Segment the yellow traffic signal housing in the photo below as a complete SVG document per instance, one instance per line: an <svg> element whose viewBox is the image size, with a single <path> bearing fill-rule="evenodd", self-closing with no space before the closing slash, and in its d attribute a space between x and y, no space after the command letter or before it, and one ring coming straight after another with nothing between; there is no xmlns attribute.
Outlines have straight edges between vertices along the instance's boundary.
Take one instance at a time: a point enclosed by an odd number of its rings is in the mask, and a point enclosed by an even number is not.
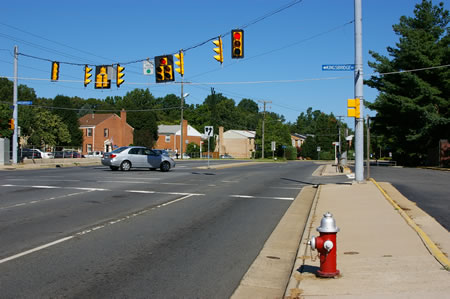
<svg viewBox="0 0 450 299"><path fill-rule="evenodd" d="M232 30L231 34L232 44L231 42L232 50L232 58L236 59L243 58L244 58L244 31L239 29L234 29L236 30Z"/></svg>
<svg viewBox="0 0 450 299"><path fill-rule="evenodd" d="M173 55L164 55L162 56L156 56L154 59L155 63L156 75L155 77L156 83L162 83L170 81L175 81L174 76L173 59Z"/></svg>
<svg viewBox="0 0 450 299"><path fill-rule="evenodd" d="M54 62L56 61L52 62L51 77L51 81L58 81L59 77L59 62Z"/></svg>
<svg viewBox="0 0 450 299"><path fill-rule="evenodd" d="M347 112L347 116L350 117L360 118L360 99L358 98L356 99L348 99L347 102L347 108L348 106Z"/></svg>
<svg viewBox="0 0 450 299"><path fill-rule="evenodd" d="M96 72L95 89L109 89L110 87L111 80L108 80L108 75L107 71L108 67L105 65L101 65L103 66L96 66Z"/></svg>
<svg viewBox="0 0 450 299"><path fill-rule="evenodd" d="M116 83L117 87L121 87L120 86L124 81L125 80L121 78L124 77L125 74L123 72L125 69L125 67L123 67L118 64L117 63L117 67L116 74L117 74L116 79Z"/></svg>
<svg viewBox="0 0 450 299"><path fill-rule="evenodd" d="M8 122L9 129L14 130L14 119L10 119Z"/></svg>
<svg viewBox="0 0 450 299"><path fill-rule="evenodd" d="M184 53L181 49L178 54L175 54L175 58L179 59L177 60L179 61L175 61L175 64L179 67L175 69L181 76L184 76Z"/></svg>
<svg viewBox="0 0 450 299"><path fill-rule="evenodd" d="M216 48L213 48L214 52L218 54L213 57L222 64L223 62L223 49L221 35L220 37L219 35L218 40L214 40L212 41L215 46L216 44Z"/></svg>
<svg viewBox="0 0 450 299"><path fill-rule="evenodd" d="M92 70L92 68L89 68L88 65L85 65L84 70L85 74L84 75L84 86L86 87L92 80L89 78L93 75L90 73Z"/></svg>

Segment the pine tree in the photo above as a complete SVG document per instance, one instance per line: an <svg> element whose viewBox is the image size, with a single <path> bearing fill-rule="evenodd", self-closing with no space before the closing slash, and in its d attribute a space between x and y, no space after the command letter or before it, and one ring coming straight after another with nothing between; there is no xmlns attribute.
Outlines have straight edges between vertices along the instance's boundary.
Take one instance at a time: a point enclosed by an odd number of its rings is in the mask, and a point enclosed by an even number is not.
<svg viewBox="0 0 450 299"><path fill-rule="evenodd" d="M391 59L372 51L369 52L376 61L368 64L379 73L406 71L399 73L373 76L364 83L379 90L379 94L374 103L367 103L368 108L378 111L371 132L383 136L389 150L393 152L395 159L402 164L416 165L424 163L428 157L429 150L437 147L439 139L450 139L450 112L449 108L450 82L450 53L449 46L450 40L448 24L449 20L449 11L443 8L445 4L433 5L431 1L424 0L416 5L414 11L414 17L401 16L399 24L393 25L393 30L400 37L395 47L387 47L387 51Z"/></svg>

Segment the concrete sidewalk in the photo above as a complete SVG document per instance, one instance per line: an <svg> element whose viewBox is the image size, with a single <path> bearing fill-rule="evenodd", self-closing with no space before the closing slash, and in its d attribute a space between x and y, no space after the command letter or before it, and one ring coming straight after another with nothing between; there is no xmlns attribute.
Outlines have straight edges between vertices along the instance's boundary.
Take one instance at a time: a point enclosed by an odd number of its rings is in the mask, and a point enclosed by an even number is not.
<svg viewBox="0 0 450 299"><path fill-rule="evenodd" d="M372 180L361 184L343 185L320 185L314 200L308 222L302 237L293 271L286 290L284 298L309 298L318 297L341 298L450 298L450 274L447 262L450 251L450 234L431 217L405 198L391 185L387 183L378 184ZM307 242L312 235L318 236L317 228L323 215L328 211L332 213L340 230L337 236L337 267L341 273L339 277L326 279L316 277L314 273L319 269L320 264L316 250L312 252ZM441 261L436 260L437 253L428 248L432 241L438 245ZM325 166L321 173L330 175L334 172L333 167ZM413 224L408 224L399 211L406 215ZM413 228L414 223L418 224Z"/></svg>

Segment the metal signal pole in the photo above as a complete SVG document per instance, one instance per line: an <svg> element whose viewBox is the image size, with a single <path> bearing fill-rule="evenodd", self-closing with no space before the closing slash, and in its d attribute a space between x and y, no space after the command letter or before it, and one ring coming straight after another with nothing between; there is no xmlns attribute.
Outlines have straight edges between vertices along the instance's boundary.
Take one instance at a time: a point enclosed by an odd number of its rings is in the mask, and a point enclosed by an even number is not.
<svg viewBox="0 0 450 299"><path fill-rule="evenodd" d="M18 109L18 105L17 101L18 95L18 46L14 46L14 70L13 93L13 114L14 124L13 139L12 143L13 147L12 146L13 153L12 158L13 156L13 163L16 164L18 163Z"/></svg>
<svg viewBox="0 0 450 299"><path fill-rule="evenodd" d="M357 182L362 182L364 179L364 156L363 158L364 150L364 123L363 82L363 71L362 48L362 7L361 0L354 0L354 14L355 24L354 28L355 32L355 85L354 89L355 99L360 99L360 117L355 119L355 178Z"/></svg>

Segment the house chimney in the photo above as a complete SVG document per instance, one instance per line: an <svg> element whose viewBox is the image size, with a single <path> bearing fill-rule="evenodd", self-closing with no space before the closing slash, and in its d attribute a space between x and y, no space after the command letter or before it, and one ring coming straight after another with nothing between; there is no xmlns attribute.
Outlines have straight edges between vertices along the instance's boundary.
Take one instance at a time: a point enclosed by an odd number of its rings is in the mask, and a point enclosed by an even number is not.
<svg viewBox="0 0 450 299"><path fill-rule="evenodd" d="M127 119L126 118L126 111L123 109L122 108L120 115L120 117L123 123L126 123Z"/></svg>
<svg viewBox="0 0 450 299"><path fill-rule="evenodd" d="M225 154L224 151L225 151L224 146L223 138L224 128L225 127L221 126L219 128L219 140L218 145L219 151L219 155L221 155Z"/></svg>

